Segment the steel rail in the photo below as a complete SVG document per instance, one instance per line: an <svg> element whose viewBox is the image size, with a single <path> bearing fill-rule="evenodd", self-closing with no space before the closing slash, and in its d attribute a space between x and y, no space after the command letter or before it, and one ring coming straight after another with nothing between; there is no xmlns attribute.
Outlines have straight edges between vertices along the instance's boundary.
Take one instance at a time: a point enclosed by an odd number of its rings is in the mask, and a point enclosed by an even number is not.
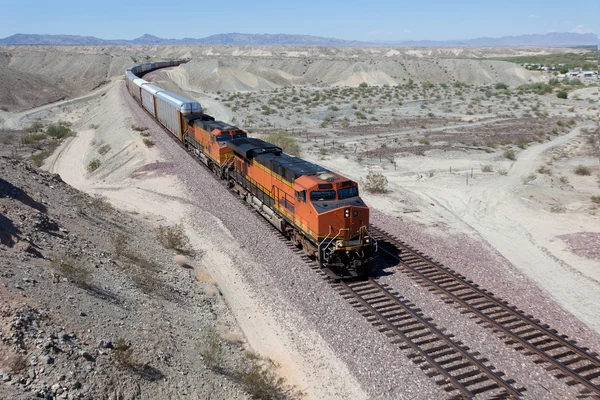
<svg viewBox="0 0 600 400"><path fill-rule="evenodd" d="M445 351L451 349L453 357L460 357L455 361L447 365L451 367L466 361L467 365L460 367L457 371L470 367L476 367L477 371L469 371L466 376L473 379L471 385L478 384L490 380L496 383L479 389L480 392L498 389L505 390L501 397L521 398L522 394L509 383L503 379L464 348L444 333L426 318L387 289L370 277L366 282L352 282L342 281L335 284L352 295L359 303L391 331L405 342L442 375L464 396L468 398L473 398L478 394L461 382L459 377L453 375L442 365L431 356L426 349L418 345L408 334L404 332L371 303L360 292L366 292L368 296L376 295L370 289L375 289L395 306L408 313L413 320L420 326L414 329L421 333L416 336L420 339L427 336L434 336L436 341L441 341ZM403 324L411 327L416 324L403 320ZM391 311L389 303L385 308L387 313ZM375 296L376 303L381 303L381 299ZM430 338L426 342L431 343L435 340ZM474 378L482 373L484 377ZM422 333L425 329L428 333Z"/></svg>
<svg viewBox="0 0 600 400"><path fill-rule="evenodd" d="M568 340L529 317L521 311L517 310L453 271L434 261L402 242L392 237L380 229L371 225L371 232L380 237L380 244L379 251L386 253L400 263L401 268L415 274L429 285L433 286L464 308L473 313L493 327L530 350L557 369L571 378L573 383L568 382L569 385L579 383L596 395L600 397L600 387L589 380L600 377L600 359ZM381 239L395 246L403 253L407 253L417 259L410 263L425 262L426 267L434 268L434 272L425 273L419 270L426 268L422 265L418 268L403 260L402 256L395 254L381 246ZM570 364L587 363L587 365L572 369L547 352L561 347L566 349L578 357L576 361L572 358L568 360ZM508 320L512 326L519 322L516 328L527 335L523 336L496 319L491 314L489 310L505 319L510 316ZM589 379L577 372L576 369L586 372ZM534 333L523 324L535 329L539 333ZM461 295L457 294L465 290L469 291ZM538 341L537 345L531 342L532 339ZM469 302L478 303L479 308ZM545 348L538 348L540 344ZM432 277L427 275L437 275Z"/></svg>

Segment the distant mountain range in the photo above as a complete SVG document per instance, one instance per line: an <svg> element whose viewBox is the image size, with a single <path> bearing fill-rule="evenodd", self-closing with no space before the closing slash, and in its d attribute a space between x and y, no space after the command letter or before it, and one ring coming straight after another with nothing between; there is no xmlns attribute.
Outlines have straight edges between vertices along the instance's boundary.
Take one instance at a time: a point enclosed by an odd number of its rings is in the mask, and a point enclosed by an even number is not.
<svg viewBox="0 0 600 400"><path fill-rule="evenodd" d="M253 34L233 33L219 34L201 38L167 39L148 34L132 40L107 40L89 36L67 35L16 34L0 40L0 45L201 45L205 44L214 45L252 45L256 46L273 45L337 46L396 46L419 47L468 46L488 46L492 47L505 46L534 46L553 47L576 46L597 46L599 42L597 35L592 33L583 34L575 33L554 33L513 36L494 38L485 37L465 40L439 41L401 41L379 42L354 41L305 35L281 34Z"/></svg>

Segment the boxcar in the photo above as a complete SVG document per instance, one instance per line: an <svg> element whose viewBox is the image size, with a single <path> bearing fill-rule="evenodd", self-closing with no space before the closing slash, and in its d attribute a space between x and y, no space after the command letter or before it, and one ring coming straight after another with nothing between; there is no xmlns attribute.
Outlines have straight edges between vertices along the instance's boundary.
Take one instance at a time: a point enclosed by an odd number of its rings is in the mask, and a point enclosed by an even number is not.
<svg viewBox="0 0 600 400"><path fill-rule="evenodd" d="M152 115L156 118L156 111L155 98L157 93L158 93L164 90L159 87L148 83L141 86L142 92L141 90L142 98L142 106Z"/></svg>
<svg viewBox="0 0 600 400"><path fill-rule="evenodd" d="M166 91L160 91L155 95L156 103L156 116L159 121L163 125L180 140L182 140L183 126L181 115L185 115L191 113L198 113L202 112L201 104L174 93Z"/></svg>
<svg viewBox="0 0 600 400"><path fill-rule="evenodd" d="M141 104L141 87L146 84L148 84L148 82L142 79L137 78L133 80L133 94L136 100Z"/></svg>

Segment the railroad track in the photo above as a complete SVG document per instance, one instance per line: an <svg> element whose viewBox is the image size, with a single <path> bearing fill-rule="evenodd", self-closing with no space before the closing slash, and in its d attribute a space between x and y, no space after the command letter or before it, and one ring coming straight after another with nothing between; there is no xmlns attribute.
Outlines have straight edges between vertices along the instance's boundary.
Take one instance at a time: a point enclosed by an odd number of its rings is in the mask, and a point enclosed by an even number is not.
<svg viewBox="0 0 600 400"><path fill-rule="evenodd" d="M430 318L425 317L416 306L387 287L370 278L363 281L340 281L331 283L353 306L395 344L399 344L402 349L413 349L408 357L423 369L429 377L437 377L436 383L449 393L449 398L474 398L479 395L488 398L501 399L520 398L524 389L515 388L513 380L505 380L503 372L498 371L476 352L472 352L460 342L452 339L453 335L444 333Z"/></svg>
<svg viewBox="0 0 600 400"><path fill-rule="evenodd" d="M333 279L313 260L306 255L262 217L252 206L244 202L248 210L257 214L263 226L271 231L314 270L319 276L325 280L336 290L371 323L403 350L412 349L408 357L432 378L437 378L436 383L446 391L449 399L473 399L477 397L493 399L520 399L525 388L516 388L514 380L504 378L505 372L499 371L477 352L472 351L436 325L431 318L424 316L419 308L393 290L371 278L367 280L343 281Z"/></svg>
<svg viewBox="0 0 600 400"><path fill-rule="evenodd" d="M379 228L371 226L370 233L378 242L378 249L380 256L394 262L398 269L422 285L444 296L446 303L455 303L465 311L473 314L505 339L505 343L510 345L519 351L524 351L527 355L536 356L536 363L545 365L546 370L555 372L555 378L566 379L567 386L581 385L581 395L600 399L600 360L597 354L584 347L579 346L565 335L560 335L557 331L499 298L461 275L437 262Z"/></svg>

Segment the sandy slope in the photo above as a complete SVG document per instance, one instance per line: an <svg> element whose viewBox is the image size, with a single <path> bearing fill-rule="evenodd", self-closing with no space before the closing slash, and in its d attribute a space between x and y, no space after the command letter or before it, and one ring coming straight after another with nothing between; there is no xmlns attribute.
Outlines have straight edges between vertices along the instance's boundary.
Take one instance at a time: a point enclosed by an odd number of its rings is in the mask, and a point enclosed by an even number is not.
<svg viewBox="0 0 600 400"><path fill-rule="evenodd" d="M86 192L103 194L119 207L142 214L147 218L163 223L179 223L192 211L180 182L172 176L150 172L144 173L134 172L144 165L165 164L157 150L145 148L139 134L131 129L132 123L139 124L140 120L133 117L125 98L126 92L121 85L110 85L106 96L94 100L87 106L97 111L94 116L82 122L78 136L67 141L54 156L48 159L45 167L52 172L59 173L64 181ZM283 325L265 310L258 306L258 301L243 281L238 278L231 257L220 249L219 239L208 237L188 226L194 247L204 252L203 260L220 287L251 347L281 364L281 372L289 382L307 392L309 398L349 398L358 399L367 398L345 367L315 333ZM94 158L102 158L102 166L91 177L86 170L87 163ZM103 158L94 151L103 143L110 143L112 150ZM155 123L147 114L143 114L141 122L149 124ZM227 229L216 220L214 226L221 227L223 235L227 236ZM98 130L85 129L89 124L99 124ZM310 344L309 348L297 346L299 342Z"/></svg>

